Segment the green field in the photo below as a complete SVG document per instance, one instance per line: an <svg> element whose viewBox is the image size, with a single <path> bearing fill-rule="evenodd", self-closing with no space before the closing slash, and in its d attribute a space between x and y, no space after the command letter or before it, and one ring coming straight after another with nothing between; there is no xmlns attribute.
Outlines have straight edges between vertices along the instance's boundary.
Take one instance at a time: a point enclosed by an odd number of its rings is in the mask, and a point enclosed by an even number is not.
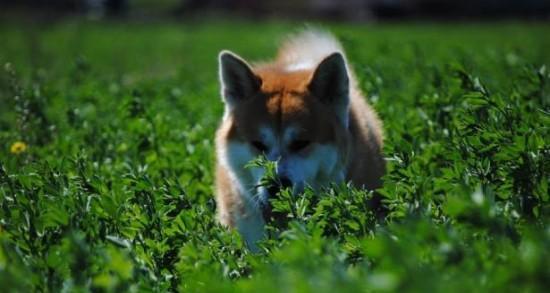
<svg viewBox="0 0 550 293"><path fill-rule="evenodd" d="M217 53L228 48L250 60L264 60L275 55L278 40L303 26L291 23L259 23L237 22L146 24L65 22L39 25L0 24L0 232L0 283L4 291L157 291L210 292L214 291L277 292L439 291L452 292L541 292L550 289L550 199L550 25L533 23L326 25L342 42L363 89L384 122L385 138L384 154L389 164L383 188L378 191L388 212L377 215L368 205L373 194L341 185L316 194L310 191L296 197L283 193L271 203L286 218L268 227L271 235L257 255L248 252L238 234L216 224L213 194L213 135L223 111L217 78Z"/></svg>

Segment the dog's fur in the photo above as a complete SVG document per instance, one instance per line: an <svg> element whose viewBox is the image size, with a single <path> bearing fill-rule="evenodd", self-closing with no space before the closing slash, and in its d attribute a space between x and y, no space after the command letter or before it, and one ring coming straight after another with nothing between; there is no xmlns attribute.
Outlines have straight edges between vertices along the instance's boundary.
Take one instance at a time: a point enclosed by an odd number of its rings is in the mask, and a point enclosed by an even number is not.
<svg viewBox="0 0 550 293"><path fill-rule="evenodd" d="M375 112L366 102L358 87L339 43L328 33L308 30L290 38L282 45L275 62L250 65L233 53L223 50L219 56L219 70L225 113L216 135L216 192L219 221L226 226L237 228L251 249L256 250L256 241L264 236L264 222L261 206L267 204L270 194L266 188L259 185L265 169L258 167L244 167L247 163L262 154L277 164L276 173L296 193L301 192L306 185L316 189L333 182L350 181L354 186L374 189L380 186L385 164L381 153L382 145L382 125Z"/></svg>

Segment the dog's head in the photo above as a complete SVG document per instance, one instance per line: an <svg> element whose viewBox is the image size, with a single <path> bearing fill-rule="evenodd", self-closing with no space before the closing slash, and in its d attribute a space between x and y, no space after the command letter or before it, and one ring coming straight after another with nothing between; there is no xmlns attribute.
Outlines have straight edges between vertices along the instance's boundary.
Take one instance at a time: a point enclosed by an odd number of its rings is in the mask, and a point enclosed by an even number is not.
<svg viewBox="0 0 550 293"><path fill-rule="evenodd" d="M344 57L339 53L333 53L311 69L289 71L270 65L252 67L239 57L232 53L223 50L219 57L219 71L223 98L226 106L224 119L230 126L228 133L227 156L230 164L238 170L240 178L245 178L251 186L243 186L249 189L258 188L258 184L265 172L260 168L244 168L247 162L262 154L269 160L276 162L276 170L278 181L282 187L290 187L295 192L301 192L306 185L315 187L331 182L343 180L343 167L347 146L347 131L349 104L349 78ZM265 202L272 191L262 187L254 192Z"/></svg>

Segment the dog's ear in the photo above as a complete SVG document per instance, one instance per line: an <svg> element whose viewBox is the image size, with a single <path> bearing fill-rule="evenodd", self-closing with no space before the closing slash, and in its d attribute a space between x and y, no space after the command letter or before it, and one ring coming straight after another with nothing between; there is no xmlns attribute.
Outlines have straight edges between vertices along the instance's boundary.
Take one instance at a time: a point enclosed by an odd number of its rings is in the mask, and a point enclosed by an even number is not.
<svg viewBox="0 0 550 293"><path fill-rule="evenodd" d="M314 72L308 87L309 90L312 95L334 108L339 118L347 125L348 110L349 102L349 78L346 63L342 54L337 52L330 55L321 61Z"/></svg>
<svg viewBox="0 0 550 293"><path fill-rule="evenodd" d="M261 85L261 80L253 72L250 66L241 58L232 52L226 51L222 51L219 55L219 72L222 94L224 100L228 106L232 107L239 102L251 97L258 91Z"/></svg>

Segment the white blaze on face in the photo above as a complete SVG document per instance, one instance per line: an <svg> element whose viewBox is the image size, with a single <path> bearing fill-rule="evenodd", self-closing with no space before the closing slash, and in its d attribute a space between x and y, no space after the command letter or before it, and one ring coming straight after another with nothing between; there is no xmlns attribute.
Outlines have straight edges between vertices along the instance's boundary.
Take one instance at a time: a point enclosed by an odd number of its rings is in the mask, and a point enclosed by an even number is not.
<svg viewBox="0 0 550 293"><path fill-rule="evenodd" d="M297 192L301 192L306 185L308 185L314 188L318 188L329 183L340 180L336 168L338 160L338 153L336 147L324 144L313 144L308 154L309 155L291 154L285 156L278 162L277 175L289 178L293 184L293 191Z"/></svg>
<svg viewBox="0 0 550 293"><path fill-rule="evenodd" d="M268 150L265 155L268 160L272 161L276 161L280 158L281 154L280 140L272 129L272 128L264 126L260 128L260 135L263 143L267 146Z"/></svg>
<svg viewBox="0 0 550 293"><path fill-rule="evenodd" d="M332 182L343 180L343 170L337 170L339 157L338 150L335 145L313 143L310 147L311 149L306 154L294 153L288 150L288 146L297 138L298 132L296 128L292 127L287 127L283 132L282 137L278 136L272 128L263 126L260 131L263 142L268 148L266 155L268 159L277 163L277 175L280 177L286 177L293 183L293 192L301 192L306 185L317 188Z"/></svg>
<svg viewBox="0 0 550 293"><path fill-rule="evenodd" d="M343 172L338 163L340 159L337 146L329 144L321 144L313 142L306 154L291 152L287 147L297 138L298 132L295 127L286 127L281 138L271 127L263 126L259 129L261 142L267 146L266 156L268 160L276 162L278 176L288 178L293 186L293 192L301 192L307 186L318 188L333 182L339 182L344 179ZM256 152L249 142L229 142L225 153L220 155L224 162L233 170L236 177L231 179L238 185L242 193L248 198L250 203L256 204L268 202L269 193L265 187L260 186L261 180L265 174L264 168L258 167L244 167L251 161L257 157Z"/></svg>

